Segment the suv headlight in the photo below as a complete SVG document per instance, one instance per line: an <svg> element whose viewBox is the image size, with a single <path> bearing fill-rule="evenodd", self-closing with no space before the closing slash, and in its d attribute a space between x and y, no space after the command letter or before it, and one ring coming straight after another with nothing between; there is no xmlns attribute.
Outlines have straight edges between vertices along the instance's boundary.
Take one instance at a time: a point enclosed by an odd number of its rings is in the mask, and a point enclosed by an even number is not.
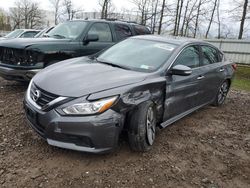
<svg viewBox="0 0 250 188"><path fill-rule="evenodd" d="M113 97L107 98L92 102L87 102L74 104L63 109L62 109L65 114L70 115L90 115L94 114L101 113L109 109L116 101L118 97L119 96L117 96Z"/></svg>

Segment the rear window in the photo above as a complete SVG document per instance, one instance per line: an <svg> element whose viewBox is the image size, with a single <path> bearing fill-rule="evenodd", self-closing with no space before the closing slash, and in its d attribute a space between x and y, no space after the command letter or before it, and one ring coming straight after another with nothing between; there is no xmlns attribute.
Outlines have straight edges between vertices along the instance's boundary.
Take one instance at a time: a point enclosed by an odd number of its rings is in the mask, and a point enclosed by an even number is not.
<svg viewBox="0 0 250 188"><path fill-rule="evenodd" d="M143 26L139 25L133 25L133 30L134 28L135 35L140 35L151 34L149 29Z"/></svg>
<svg viewBox="0 0 250 188"><path fill-rule="evenodd" d="M217 51L216 49L209 46L201 46L202 51L203 55L203 65L206 65L216 63L221 61L222 60L220 56L219 55L218 49Z"/></svg>
<svg viewBox="0 0 250 188"><path fill-rule="evenodd" d="M127 38L131 36L132 36L132 34L131 30L127 25L123 24L115 24L115 27L114 25L116 34L118 40L122 40Z"/></svg>

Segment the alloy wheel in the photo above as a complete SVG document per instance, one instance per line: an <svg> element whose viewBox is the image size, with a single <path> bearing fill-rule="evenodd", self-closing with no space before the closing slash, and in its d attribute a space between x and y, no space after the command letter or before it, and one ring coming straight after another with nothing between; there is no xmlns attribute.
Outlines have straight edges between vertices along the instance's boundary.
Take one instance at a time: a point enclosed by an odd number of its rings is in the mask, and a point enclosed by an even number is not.
<svg viewBox="0 0 250 188"><path fill-rule="evenodd" d="M146 128L147 136L148 144L151 145L152 145L155 139L156 125L156 123L154 111L152 107L149 107L148 112L147 110L147 115Z"/></svg>
<svg viewBox="0 0 250 188"><path fill-rule="evenodd" d="M218 103L221 104L225 101L227 94L229 90L229 86L228 82L224 82L221 86L219 90L218 97Z"/></svg>

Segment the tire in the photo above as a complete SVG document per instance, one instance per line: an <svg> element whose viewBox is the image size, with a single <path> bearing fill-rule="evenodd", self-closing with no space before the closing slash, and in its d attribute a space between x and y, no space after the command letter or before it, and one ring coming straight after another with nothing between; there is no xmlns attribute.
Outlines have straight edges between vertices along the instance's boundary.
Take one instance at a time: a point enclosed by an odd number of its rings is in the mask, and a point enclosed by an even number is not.
<svg viewBox="0 0 250 188"><path fill-rule="evenodd" d="M132 115L130 116L129 123L128 137L130 148L135 151L139 151L142 152L150 150L153 143L155 139L156 125L156 110L155 110L153 102L149 101L148 101L139 105L137 109L133 111Z"/></svg>
<svg viewBox="0 0 250 188"><path fill-rule="evenodd" d="M227 95L230 87L229 80L228 82L227 80L223 82L219 88L219 89L215 98L214 103L213 101L213 106L220 106L225 102L226 98Z"/></svg>

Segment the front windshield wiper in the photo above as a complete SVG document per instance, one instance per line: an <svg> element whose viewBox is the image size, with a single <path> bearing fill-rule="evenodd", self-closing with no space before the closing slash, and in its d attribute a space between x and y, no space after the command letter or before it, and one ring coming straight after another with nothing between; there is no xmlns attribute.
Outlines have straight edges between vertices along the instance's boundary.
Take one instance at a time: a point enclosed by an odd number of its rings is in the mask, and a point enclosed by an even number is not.
<svg viewBox="0 0 250 188"><path fill-rule="evenodd" d="M65 36L58 34L54 34L56 35L50 35L53 37L61 38L62 39L67 38Z"/></svg>
<svg viewBox="0 0 250 188"><path fill-rule="evenodd" d="M104 61L99 60L98 58L93 58L99 63L100 63L108 65L115 67L122 68L120 69L130 70L130 68L122 65L115 64L110 62Z"/></svg>

